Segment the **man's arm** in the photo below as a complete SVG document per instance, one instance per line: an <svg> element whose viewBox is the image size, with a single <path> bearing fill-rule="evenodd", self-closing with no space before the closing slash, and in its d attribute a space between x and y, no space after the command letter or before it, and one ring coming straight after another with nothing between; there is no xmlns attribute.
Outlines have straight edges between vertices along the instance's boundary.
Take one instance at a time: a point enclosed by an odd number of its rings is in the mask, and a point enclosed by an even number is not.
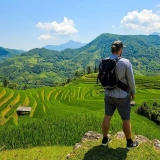
<svg viewBox="0 0 160 160"><path fill-rule="evenodd" d="M131 98L133 101L134 97L136 91L135 82L133 71L132 66L129 60L129 64L128 62L127 67L126 76L130 90Z"/></svg>

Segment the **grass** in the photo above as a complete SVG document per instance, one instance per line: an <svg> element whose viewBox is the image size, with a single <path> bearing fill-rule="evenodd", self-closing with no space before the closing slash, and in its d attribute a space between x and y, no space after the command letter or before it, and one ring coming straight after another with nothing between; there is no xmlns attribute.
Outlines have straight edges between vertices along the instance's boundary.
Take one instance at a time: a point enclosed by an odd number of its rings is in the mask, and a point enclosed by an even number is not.
<svg viewBox="0 0 160 160"><path fill-rule="evenodd" d="M103 90L100 86L100 84L96 85L96 74L90 74L77 79L63 87L45 87L33 89L21 90L13 90L6 88L0 87L0 124L4 124L0 126L0 146L6 146L2 149L9 149L33 147L44 146L71 146L80 141L80 140L84 133L90 130L101 132L101 124L104 113L104 98ZM131 119L133 132L135 134L140 134L152 139L160 139L160 128L154 123L146 118L136 114L135 111L144 101L159 101L160 92L159 88L160 84L160 77L152 77L136 76L136 82L137 92L135 98L136 106L132 107ZM111 121L110 133L114 134L121 129L121 119L116 111ZM16 112L16 108L20 105L24 105L32 107L32 110L30 115L21 116L17 117ZM9 111L7 107L11 104L13 104L13 106ZM64 141L62 137L67 137ZM6 110L2 112L1 108Z"/></svg>
<svg viewBox="0 0 160 160"><path fill-rule="evenodd" d="M64 160L66 156L69 152L71 152L73 147L63 146L50 146L46 147L38 147L25 149L21 149L9 150L1 151L0 154L1 160Z"/></svg>
<svg viewBox="0 0 160 160"><path fill-rule="evenodd" d="M100 146L101 140L94 141L90 142L81 143L81 147L77 149L76 149L70 153L70 157L69 160L159 160L160 158L160 151L157 151L153 146L150 141L141 144L136 148L130 150L126 149L126 143L124 139L117 139L113 137L110 138L112 138L112 142L110 142L108 146L104 147Z"/></svg>

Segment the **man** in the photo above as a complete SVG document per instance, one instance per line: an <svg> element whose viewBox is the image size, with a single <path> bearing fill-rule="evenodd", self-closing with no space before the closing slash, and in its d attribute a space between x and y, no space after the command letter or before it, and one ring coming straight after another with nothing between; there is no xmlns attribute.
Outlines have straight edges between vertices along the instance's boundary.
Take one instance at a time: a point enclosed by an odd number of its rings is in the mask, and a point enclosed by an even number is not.
<svg viewBox="0 0 160 160"><path fill-rule="evenodd" d="M130 115L131 109L130 100L132 100L134 99L135 91L135 84L134 77L133 73L132 66L129 60L124 58L121 58L117 61L116 66L116 73L119 80L125 84L129 86L129 92L123 90L117 87L115 89L111 90L105 90L105 115L102 124L102 128L103 136L102 145L105 146L107 145L110 140L107 136L108 134L110 123L111 118L115 110L117 109L120 115L123 122L122 128L126 138L127 144L127 148L130 149L138 146L138 142L131 139L131 132ZM112 55L108 58L115 59L121 57L124 46L125 47L121 41L116 41L114 42L113 42L111 47Z"/></svg>

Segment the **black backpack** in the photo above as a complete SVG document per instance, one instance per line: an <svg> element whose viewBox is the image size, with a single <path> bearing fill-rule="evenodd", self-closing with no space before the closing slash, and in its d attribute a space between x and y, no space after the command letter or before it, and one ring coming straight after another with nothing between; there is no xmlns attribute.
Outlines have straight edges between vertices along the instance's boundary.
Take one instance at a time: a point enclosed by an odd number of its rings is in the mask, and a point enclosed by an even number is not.
<svg viewBox="0 0 160 160"><path fill-rule="evenodd" d="M119 88L124 90L128 92L129 88L127 85L122 82L117 78L115 69L117 61L121 58L119 57L115 59L102 59L99 65L99 72L97 78L97 82L98 84L98 80L99 80L101 84L105 89L110 90L115 89L113 88L119 87Z"/></svg>

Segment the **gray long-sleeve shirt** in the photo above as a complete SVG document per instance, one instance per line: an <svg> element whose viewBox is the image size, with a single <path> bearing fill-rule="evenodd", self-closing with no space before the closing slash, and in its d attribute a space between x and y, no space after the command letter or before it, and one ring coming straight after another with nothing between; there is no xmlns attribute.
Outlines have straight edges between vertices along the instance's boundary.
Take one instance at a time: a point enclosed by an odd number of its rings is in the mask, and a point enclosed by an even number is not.
<svg viewBox="0 0 160 160"><path fill-rule="evenodd" d="M116 71L118 79L125 84L129 86L130 90L130 94L134 95L136 90L135 87L135 82L133 73L132 66L129 60L124 58L121 58L116 64ZM128 94L127 92L117 87L118 88L116 88L112 90L105 90L105 94L112 97L117 98L123 98L127 96ZM117 55L112 55L108 58L116 58L119 56Z"/></svg>

